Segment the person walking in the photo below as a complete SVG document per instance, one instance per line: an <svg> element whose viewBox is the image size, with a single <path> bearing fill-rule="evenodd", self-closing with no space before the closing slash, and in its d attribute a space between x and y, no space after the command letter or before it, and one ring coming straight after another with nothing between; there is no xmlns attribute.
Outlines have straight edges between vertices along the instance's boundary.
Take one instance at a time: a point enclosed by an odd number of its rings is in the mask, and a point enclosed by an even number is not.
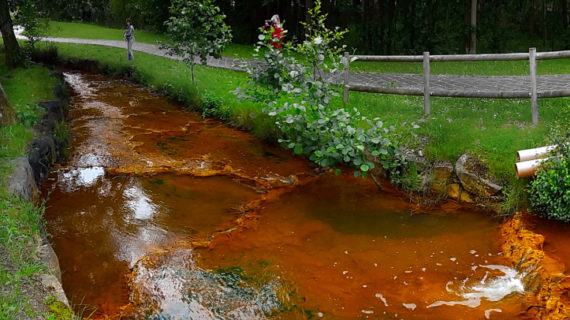
<svg viewBox="0 0 570 320"><path fill-rule="evenodd" d="M129 18L126 22L127 23L125 32L124 33L124 38L127 43L128 56L128 60L130 61L134 59L132 48L134 40L134 28Z"/></svg>

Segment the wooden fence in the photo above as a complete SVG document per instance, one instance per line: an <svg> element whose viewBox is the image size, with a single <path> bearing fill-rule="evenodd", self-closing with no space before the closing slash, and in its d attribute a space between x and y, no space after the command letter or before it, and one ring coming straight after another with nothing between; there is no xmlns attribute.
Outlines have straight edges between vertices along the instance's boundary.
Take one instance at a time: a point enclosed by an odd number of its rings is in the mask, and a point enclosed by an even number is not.
<svg viewBox="0 0 570 320"><path fill-rule="evenodd" d="M532 121L535 126L538 122L538 98L539 94L537 88L537 60L566 58L570 57L570 50L563 51L537 53L535 48L530 48L528 53L488 54L431 55L428 51L420 55L387 56L375 55L351 55L345 52L344 89L344 101L348 103L349 91L371 92L392 94L424 96L424 114L430 115L430 96L449 97L480 98L531 98ZM471 91L463 91L440 89L434 92L430 86L430 62L471 61L505 61L528 60L530 64L530 87L527 92L515 91L510 92L506 91L491 92ZM381 87L359 84L350 85L350 60L392 62L423 62L423 90L411 88ZM552 90L542 93L540 97L565 97L570 96L570 89L565 90Z"/></svg>

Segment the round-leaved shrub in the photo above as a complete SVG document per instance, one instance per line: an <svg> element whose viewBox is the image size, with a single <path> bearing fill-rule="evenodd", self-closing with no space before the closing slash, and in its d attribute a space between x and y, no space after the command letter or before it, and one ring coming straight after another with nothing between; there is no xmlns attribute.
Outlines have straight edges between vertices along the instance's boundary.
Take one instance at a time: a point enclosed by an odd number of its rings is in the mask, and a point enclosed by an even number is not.
<svg viewBox="0 0 570 320"><path fill-rule="evenodd" d="M570 153L565 152L555 156L538 172L535 180L531 183L530 194L530 200L535 214L551 219L558 220L566 222L570 222Z"/></svg>

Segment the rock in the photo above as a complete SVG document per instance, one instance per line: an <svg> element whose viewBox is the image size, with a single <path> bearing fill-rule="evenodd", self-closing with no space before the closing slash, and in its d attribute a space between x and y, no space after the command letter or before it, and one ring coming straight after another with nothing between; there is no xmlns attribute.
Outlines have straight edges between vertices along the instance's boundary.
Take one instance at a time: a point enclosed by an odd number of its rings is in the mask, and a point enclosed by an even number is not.
<svg viewBox="0 0 570 320"><path fill-rule="evenodd" d="M403 156L408 163L410 166L410 164L415 165L419 172L420 171L426 171L429 169L431 165L429 161L424 157L419 155L412 150L402 150L402 152Z"/></svg>
<svg viewBox="0 0 570 320"><path fill-rule="evenodd" d="M36 184L33 170L28 160L29 159L25 157L21 157L13 160L13 166L14 170L8 179L7 187L9 193L20 197L26 200L31 201L37 198L38 193L38 188Z"/></svg>
<svg viewBox="0 0 570 320"><path fill-rule="evenodd" d="M134 314L122 314L121 319L168 319L172 318L181 319L263 319L284 307L280 299L289 299L288 293L281 288L281 284L278 279L262 280L256 279L255 287L245 278L230 268L216 272L201 268L195 262L192 249L182 247L159 250L144 257L137 262L134 267L130 285L131 293L131 304L136 307Z"/></svg>
<svg viewBox="0 0 570 320"><path fill-rule="evenodd" d="M474 201L468 192L465 192L463 189L461 193L460 192L459 200L460 202L469 203L474 203Z"/></svg>
<svg viewBox="0 0 570 320"><path fill-rule="evenodd" d="M67 298L60 282L54 275L50 274L40 274L40 281L42 286L59 301L69 307L69 302Z"/></svg>
<svg viewBox="0 0 570 320"><path fill-rule="evenodd" d="M61 271L57 255L50 244L46 238L40 238L39 241L40 244L38 249L39 257L44 263L47 267L50 274L54 275L61 283Z"/></svg>
<svg viewBox="0 0 570 320"><path fill-rule="evenodd" d="M52 163L56 160L57 154L54 139L49 136L43 136L33 141L30 147L28 157L29 163L33 171L35 180L37 184L41 184L47 176L50 167Z"/></svg>
<svg viewBox="0 0 570 320"><path fill-rule="evenodd" d="M272 188L285 187L289 187L298 184L298 179L297 177L293 175L287 176L281 176L277 174L268 174L268 175L261 177L259 177L260 182L262 182Z"/></svg>
<svg viewBox="0 0 570 320"><path fill-rule="evenodd" d="M50 244L47 238L38 235L36 238L38 245L38 255L42 262L47 268L48 272L40 275L40 281L46 292L48 292L55 297L56 300L68 307L70 306L64 290L61 283L61 271L57 255Z"/></svg>
<svg viewBox="0 0 570 320"><path fill-rule="evenodd" d="M447 191L448 196L453 199L459 199L461 192L461 187L459 184L455 183L448 186Z"/></svg>
<svg viewBox="0 0 570 320"><path fill-rule="evenodd" d="M460 202L469 203L474 203L474 201L468 192L465 191L460 184L455 183L453 184L448 185L447 190L447 195L451 198L456 200Z"/></svg>
<svg viewBox="0 0 570 320"><path fill-rule="evenodd" d="M64 108L60 101L55 100L53 101L43 101L37 104L39 107L45 110L44 114L41 121L36 125L35 129L39 136L49 135L50 136L53 134L55 126L64 119Z"/></svg>
<svg viewBox="0 0 570 320"><path fill-rule="evenodd" d="M453 165L449 162L439 163L434 165L432 172L431 183L431 189L434 193L439 194L445 194L448 190L448 186L451 181L453 173Z"/></svg>
<svg viewBox="0 0 570 320"><path fill-rule="evenodd" d="M487 168L477 159L466 154L465 154L460 157L455 166L455 171L460 181L462 186L465 190L478 197L487 198L494 196L500 193L502 189L501 186L490 180Z"/></svg>

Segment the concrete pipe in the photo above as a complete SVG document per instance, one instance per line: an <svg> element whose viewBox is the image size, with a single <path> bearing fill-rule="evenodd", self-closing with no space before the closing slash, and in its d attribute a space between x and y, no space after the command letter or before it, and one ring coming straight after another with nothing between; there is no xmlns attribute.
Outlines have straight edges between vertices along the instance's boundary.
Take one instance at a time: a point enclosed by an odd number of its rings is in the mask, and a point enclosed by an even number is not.
<svg viewBox="0 0 570 320"><path fill-rule="evenodd" d="M545 157L551 152L556 149L556 145L550 145L552 146L548 146L537 148L531 149L518 151L517 154L517 161L520 162L524 162L532 160L540 159Z"/></svg>
<svg viewBox="0 0 570 320"><path fill-rule="evenodd" d="M550 158L545 158L547 159L538 159L526 161L518 162L516 164L516 171L517 177L522 178L533 176L539 168L543 162L547 161Z"/></svg>

